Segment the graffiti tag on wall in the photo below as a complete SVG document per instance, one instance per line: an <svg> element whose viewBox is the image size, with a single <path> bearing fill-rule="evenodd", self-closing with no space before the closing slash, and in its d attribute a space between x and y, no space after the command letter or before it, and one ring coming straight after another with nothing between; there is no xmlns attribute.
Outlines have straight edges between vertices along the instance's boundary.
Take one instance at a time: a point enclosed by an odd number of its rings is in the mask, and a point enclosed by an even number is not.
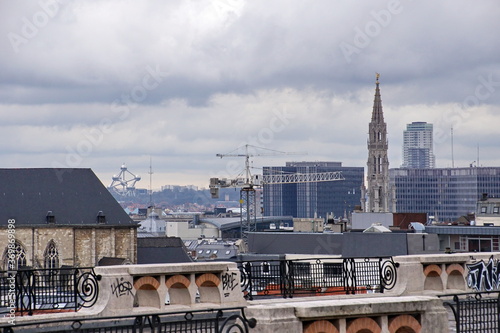
<svg viewBox="0 0 500 333"><path fill-rule="evenodd" d="M117 277L115 282L111 284L111 288L112 294L113 294L117 297L123 296L126 295L130 295L134 296L132 290L132 284L128 281L124 281L123 277L119 280Z"/></svg>
<svg viewBox="0 0 500 333"><path fill-rule="evenodd" d="M494 260L492 255L486 265L483 261L479 261L475 263L471 264L465 264L468 270L467 279L467 284L469 288L479 291L487 291L498 290L500 285L500 262L498 259Z"/></svg>
<svg viewBox="0 0 500 333"><path fill-rule="evenodd" d="M238 285L239 284L237 280L237 273L233 272L231 273L225 273L222 277L223 290L229 290L231 291L235 289Z"/></svg>

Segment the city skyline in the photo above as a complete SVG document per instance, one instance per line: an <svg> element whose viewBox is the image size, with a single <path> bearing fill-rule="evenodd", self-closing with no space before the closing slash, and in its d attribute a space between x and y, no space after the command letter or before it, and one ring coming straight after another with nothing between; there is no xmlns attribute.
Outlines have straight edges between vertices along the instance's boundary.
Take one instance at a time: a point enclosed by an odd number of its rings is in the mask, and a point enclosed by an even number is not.
<svg viewBox="0 0 500 333"><path fill-rule="evenodd" d="M499 134L495 126L500 123L500 68L497 56L500 51L494 32L500 28L500 5L494 1L475 3L464 1L423 2L399 1L293 3L226 0L209 2L127 3L112 1L85 3L46 0L32 3L2 2L0 6L0 69L0 99L2 168L66 167L91 168L107 187L124 162L130 171L143 177L136 187L149 188L149 167L152 160L152 188L169 184L208 187L209 177L236 177L244 167L244 159L234 158L218 159L215 154L228 152L247 144L285 152L308 152L304 154L253 157L253 167L282 165L287 161L342 161L344 166L366 168L367 125L370 121L376 72L380 73L380 83L389 143L389 168L396 168L404 162L401 150L405 125L420 120L434 125L434 153L437 167L500 166ZM451 130L453 126L453 157Z"/></svg>

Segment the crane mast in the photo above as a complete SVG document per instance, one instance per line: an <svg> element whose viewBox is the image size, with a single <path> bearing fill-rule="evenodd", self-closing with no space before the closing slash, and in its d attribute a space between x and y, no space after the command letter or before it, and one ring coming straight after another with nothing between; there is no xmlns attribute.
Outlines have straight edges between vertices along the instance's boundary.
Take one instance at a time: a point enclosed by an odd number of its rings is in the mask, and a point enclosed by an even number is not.
<svg viewBox="0 0 500 333"><path fill-rule="evenodd" d="M248 240L248 233L256 231L256 188L265 185L299 183L334 181L345 180L340 172L305 173L283 174L252 175L250 171L250 156L265 156L283 154L294 154L276 151L272 153L254 154L250 154L248 150L249 145L245 145L245 154L230 153L226 154L216 154L217 157L245 157L245 177L241 177L232 179L222 178L210 178L210 182L209 187L212 198L218 198L220 188L240 188L240 202L241 218L240 222L241 230L241 238L246 244Z"/></svg>
<svg viewBox="0 0 500 333"><path fill-rule="evenodd" d="M262 178L262 184L281 184L300 183L319 182L328 181L345 180L340 171L336 171L334 172L308 173L279 174L269 174L261 176Z"/></svg>

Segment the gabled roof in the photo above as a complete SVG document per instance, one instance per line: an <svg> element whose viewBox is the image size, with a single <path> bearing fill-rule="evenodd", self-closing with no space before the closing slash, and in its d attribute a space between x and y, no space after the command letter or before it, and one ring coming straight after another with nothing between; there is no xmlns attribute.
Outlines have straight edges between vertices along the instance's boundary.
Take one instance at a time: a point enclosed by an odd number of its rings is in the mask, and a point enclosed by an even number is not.
<svg viewBox="0 0 500 333"><path fill-rule="evenodd" d="M193 261L186 251L184 244L180 238L176 237L164 237L144 238L137 238L137 264L144 264L167 263L176 263L191 262Z"/></svg>
<svg viewBox="0 0 500 333"><path fill-rule="evenodd" d="M29 169L0 169L0 226L6 226L9 219L16 219L16 226L31 225L49 225L45 219L50 210L55 218L55 226L66 225L98 225L97 216L100 211L105 218L106 223L102 223L103 226L134 226L138 225L126 213L96 176L91 169L81 169L71 168L63 169L41 168L33 168Z"/></svg>
<svg viewBox="0 0 500 333"><path fill-rule="evenodd" d="M371 224L373 225L363 231L365 233L379 233L392 232L391 230L384 226L380 224Z"/></svg>

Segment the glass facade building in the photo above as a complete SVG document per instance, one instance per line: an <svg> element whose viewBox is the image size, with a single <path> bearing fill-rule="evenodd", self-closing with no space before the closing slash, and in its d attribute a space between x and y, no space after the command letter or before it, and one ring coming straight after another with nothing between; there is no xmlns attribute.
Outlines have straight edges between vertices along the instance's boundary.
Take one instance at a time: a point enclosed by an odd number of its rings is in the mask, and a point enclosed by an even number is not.
<svg viewBox="0 0 500 333"><path fill-rule="evenodd" d="M407 128L403 133L403 161L402 168L435 168L435 157L433 153L433 125L425 122L412 122L411 124L407 124Z"/></svg>
<svg viewBox="0 0 500 333"><path fill-rule="evenodd" d="M454 221L459 217L476 211L477 201L481 198L483 193L487 193L491 197L500 197L500 167L467 167L469 168L402 169L389 169L391 183L396 189L396 211L401 213L422 212L435 217L439 222Z"/></svg>
<svg viewBox="0 0 500 333"><path fill-rule="evenodd" d="M341 162L287 162L285 167L263 167L263 175L290 173L316 173L342 171L343 180L305 183L263 185L263 215L268 216L291 216L301 218L324 217L332 213L337 217L343 216L345 211L346 215L354 210L354 206L360 206L360 187L363 182L364 172L364 167L343 167Z"/></svg>

